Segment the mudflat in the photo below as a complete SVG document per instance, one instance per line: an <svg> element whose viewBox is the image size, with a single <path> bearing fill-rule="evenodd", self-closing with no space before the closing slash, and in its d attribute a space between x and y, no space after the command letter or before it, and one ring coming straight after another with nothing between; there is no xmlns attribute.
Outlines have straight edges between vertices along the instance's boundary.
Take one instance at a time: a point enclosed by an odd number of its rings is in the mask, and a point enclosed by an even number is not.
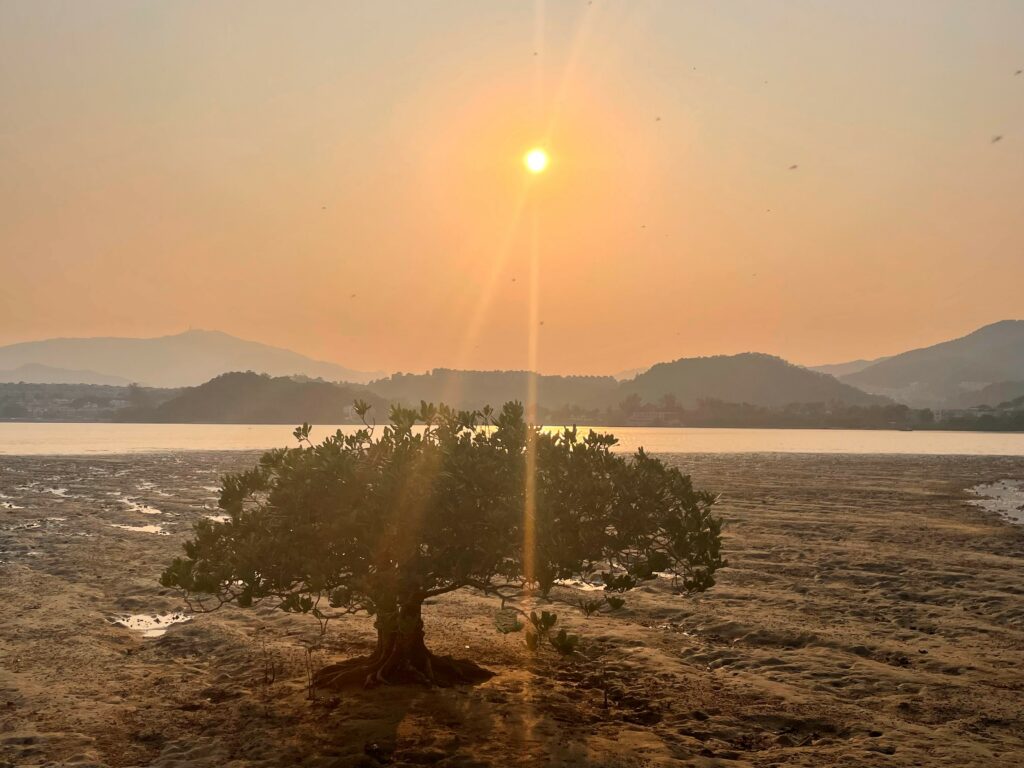
<svg viewBox="0 0 1024 768"><path fill-rule="evenodd" d="M0 765L211 766L527 766L1024 766L1024 529L979 506L972 486L1024 478L1024 458L809 455L666 455L692 475L697 485L722 493L718 512L726 519L726 567L713 590L698 596L678 596L664 579L625 594L625 607L586 617L575 602L585 593L561 586L539 607L557 612L559 624L582 636L583 654L571 657L527 650L521 634L497 632L494 601L469 591L447 595L425 608L428 644L437 652L470 658L497 673L483 685L452 689L401 687L332 694L307 690L308 670L371 649L372 618L352 617L330 623L324 636L315 620L263 607L190 615L179 596L160 587L157 577L200 517L216 515L218 476L253 464L252 453L187 453L96 458L0 457Z"/></svg>

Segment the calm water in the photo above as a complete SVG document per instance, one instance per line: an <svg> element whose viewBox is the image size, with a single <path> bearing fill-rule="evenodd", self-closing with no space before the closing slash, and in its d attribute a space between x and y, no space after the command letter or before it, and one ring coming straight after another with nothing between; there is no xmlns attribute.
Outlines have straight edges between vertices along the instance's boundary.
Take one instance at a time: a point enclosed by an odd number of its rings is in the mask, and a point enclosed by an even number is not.
<svg viewBox="0 0 1024 768"><path fill-rule="evenodd" d="M1024 434L1002 433L745 429L618 427L598 429L613 432L620 440L619 449L632 451L641 446L652 452L713 453L755 453L759 452L812 453L978 455L1005 455L1024 456ZM292 426L276 425L140 424L79 423L8 423L0 423L0 455L63 455L171 452L194 450L250 450L293 445ZM345 431L356 430L354 426L322 426L314 429L313 438L322 437L339 428Z"/></svg>

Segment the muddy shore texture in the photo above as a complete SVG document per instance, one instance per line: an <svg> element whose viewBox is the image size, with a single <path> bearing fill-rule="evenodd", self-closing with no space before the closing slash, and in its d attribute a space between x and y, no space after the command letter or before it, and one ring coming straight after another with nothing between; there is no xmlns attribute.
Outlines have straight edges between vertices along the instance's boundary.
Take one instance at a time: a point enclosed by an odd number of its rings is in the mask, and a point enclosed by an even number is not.
<svg viewBox="0 0 1024 768"><path fill-rule="evenodd" d="M0 766L504 766L1024 766L1024 530L971 503L970 486L1024 477L1024 460L1018 458L770 455L677 455L665 457L691 473L698 486L721 492L728 564L714 589L697 597L676 596L663 580L626 594L625 608L585 617L575 603L581 593L560 587L544 607L583 639L586 657L564 658L550 650L531 654L520 635L495 631L495 601L469 591L444 596L425 608L427 642L435 652L473 659L497 674L483 685L458 689L390 688L308 698L306 669L369 651L374 637L371 618L348 618L331 624L323 639L315 620L272 610L227 608L174 624L158 636L112 622L119 617L181 614L184 603L156 581L200 516L215 515L218 476L253 463L255 453L189 453L96 458L0 457Z"/></svg>

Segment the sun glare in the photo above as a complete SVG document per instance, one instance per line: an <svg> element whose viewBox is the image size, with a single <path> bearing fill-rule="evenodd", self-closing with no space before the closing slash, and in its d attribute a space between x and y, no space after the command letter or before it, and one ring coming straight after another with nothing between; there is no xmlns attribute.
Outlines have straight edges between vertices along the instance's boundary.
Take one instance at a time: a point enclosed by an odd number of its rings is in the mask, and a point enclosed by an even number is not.
<svg viewBox="0 0 1024 768"><path fill-rule="evenodd" d="M527 152L524 158L524 162L527 168L531 173L538 174L546 170L549 162L549 158L547 152L541 148L533 148Z"/></svg>

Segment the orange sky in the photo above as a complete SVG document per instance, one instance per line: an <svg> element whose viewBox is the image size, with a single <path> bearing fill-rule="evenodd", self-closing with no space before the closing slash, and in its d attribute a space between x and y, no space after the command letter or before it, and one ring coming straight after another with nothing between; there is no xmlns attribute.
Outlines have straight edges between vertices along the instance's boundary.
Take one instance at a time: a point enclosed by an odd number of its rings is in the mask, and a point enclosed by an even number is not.
<svg viewBox="0 0 1024 768"><path fill-rule="evenodd" d="M366 370L423 370L431 367L520 368L528 365L531 235L536 226L538 367L545 372L609 373L676 357L758 350L808 364L882 355L960 335L988 322L1024 314L1024 74L1024 2L998 2L575 2L216 3L55 2L25 0L0 3L0 344L53 336L160 335L195 327L213 328ZM553 160L546 175L527 180L520 158L535 143L545 143Z"/></svg>

